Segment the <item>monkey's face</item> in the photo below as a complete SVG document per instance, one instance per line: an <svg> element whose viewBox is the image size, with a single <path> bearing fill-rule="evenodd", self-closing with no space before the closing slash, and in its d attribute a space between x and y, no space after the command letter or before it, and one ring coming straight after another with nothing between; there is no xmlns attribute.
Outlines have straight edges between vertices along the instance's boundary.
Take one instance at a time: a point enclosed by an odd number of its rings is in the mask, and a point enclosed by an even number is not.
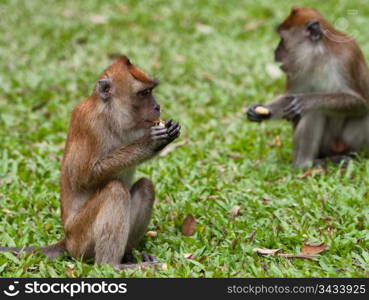
<svg viewBox="0 0 369 300"><path fill-rule="evenodd" d="M132 108L133 108L132 112L136 121L136 128L147 128L153 126L155 121L159 120L160 116L160 106L157 102L153 94L153 90L156 85L145 85L140 84L134 91L131 96L132 102Z"/></svg>
<svg viewBox="0 0 369 300"><path fill-rule="evenodd" d="M288 17L275 29L280 37L280 41L274 52L275 60L282 63L281 68L284 72L292 73L300 71L306 67L320 50L321 44L320 42L323 36L320 26L321 15L316 10L308 8L294 7Z"/></svg>
<svg viewBox="0 0 369 300"><path fill-rule="evenodd" d="M150 128L160 117L160 107L153 94L153 90L158 84L158 80L147 75L143 71L132 65L126 57L121 57L104 71L98 83L98 93L110 118L120 129L125 131L135 129Z"/></svg>

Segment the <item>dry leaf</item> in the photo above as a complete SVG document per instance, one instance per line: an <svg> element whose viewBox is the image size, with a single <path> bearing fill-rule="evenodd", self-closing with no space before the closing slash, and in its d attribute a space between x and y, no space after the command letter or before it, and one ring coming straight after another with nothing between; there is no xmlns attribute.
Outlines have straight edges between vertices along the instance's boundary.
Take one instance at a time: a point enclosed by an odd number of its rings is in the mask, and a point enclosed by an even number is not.
<svg viewBox="0 0 369 300"><path fill-rule="evenodd" d="M281 248L275 249L270 249L258 248L254 248L253 251L259 253L259 254L268 255L273 255L279 251L281 250Z"/></svg>
<svg viewBox="0 0 369 300"><path fill-rule="evenodd" d="M194 234L197 222L193 215L190 214L189 216L188 214L184 221L181 228L182 234L185 236L190 236Z"/></svg>
<svg viewBox="0 0 369 300"><path fill-rule="evenodd" d="M234 218L235 217L239 215L239 212L241 208L241 207L237 205L233 207L232 208L229 212L230 217Z"/></svg>
<svg viewBox="0 0 369 300"><path fill-rule="evenodd" d="M305 243L302 248L301 250L301 254L312 255L318 254L324 251L327 247L328 246L324 243L322 242L320 243Z"/></svg>
<svg viewBox="0 0 369 300"><path fill-rule="evenodd" d="M297 178L302 179L307 177L310 176L321 173L325 172L324 171L324 170L320 168L321 169L311 169L297 176Z"/></svg>
<svg viewBox="0 0 369 300"><path fill-rule="evenodd" d="M282 144L280 136L279 135L275 137L274 142L275 147L279 147L277 148L281 147Z"/></svg>
<svg viewBox="0 0 369 300"><path fill-rule="evenodd" d="M165 149L160 152L159 156L162 157L166 156L167 155L173 151L177 148L188 144L188 139L186 139L183 141L175 144L171 144L165 148Z"/></svg>
<svg viewBox="0 0 369 300"><path fill-rule="evenodd" d="M146 234L147 236L152 237L156 237L157 236L157 232L155 231L148 231Z"/></svg>
<svg viewBox="0 0 369 300"><path fill-rule="evenodd" d="M236 159L241 159L244 157L239 154L233 153L228 153L230 154L226 154L229 158Z"/></svg>
<svg viewBox="0 0 369 300"><path fill-rule="evenodd" d="M279 256L287 258L298 258L309 259L313 259L316 257L315 255L320 253L324 251L327 247L326 243L321 242L319 243L305 243L301 249L301 253L297 254L288 254L284 253L278 254Z"/></svg>

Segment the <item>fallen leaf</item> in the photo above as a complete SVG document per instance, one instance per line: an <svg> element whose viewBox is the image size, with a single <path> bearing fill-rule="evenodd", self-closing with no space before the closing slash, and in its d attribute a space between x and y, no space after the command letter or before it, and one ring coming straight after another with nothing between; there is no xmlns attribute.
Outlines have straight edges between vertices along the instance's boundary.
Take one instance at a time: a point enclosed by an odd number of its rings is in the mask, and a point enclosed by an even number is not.
<svg viewBox="0 0 369 300"><path fill-rule="evenodd" d="M297 178L302 179L307 177L310 176L321 173L325 172L324 171L324 170L320 168L321 169L311 169L297 176Z"/></svg>
<svg viewBox="0 0 369 300"><path fill-rule="evenodd" d="M194 234L196 226L197 223L195 218L193 215L189 214L190 215L187 215L182 225L181 230L183 235L186 236L190 236Z"/></svg>
<svg viewBox="0 0 369 300"><path fill-rule="evenodd" d="M268 255L273 255L279 251L281 250L281 248L275 249L270 249L258 248L254 248L253 251L259 253L259 254Z"/></svg>
<svg viewBox="0 0 369 300"><path fill-rule="evenodd" d="M281 147L282 144L280 136L279 135L275 137L274 142L275 147L279 147L277 148Z"/></svg>
<svg viewBox="0 0 369 300"><path fill-rule="evenodd" d="M233 153L228 153L230 154L226 154L229 158L236 159L241 159L244 157L239 154Z"/></svg>
<svg viewBox="0 0 369 300"><path fill-rule="evenodd" d="M321 242L319 243L304 243L304 244L301 250L301 253L297 254L292 254L282 253L278 254L279 256L287 258L296 258L311 259L315 259L316 255L324 251L327 247L326 243Z"/></svg>
<svg viewBox="0 0 369 300"><path fill-rule="evenodd" d="M173 151L177 148L188 144L188 139L186 139L183 141L175 144L171 144L164 149L164 150L160 152L159 156L162 157L166 156L167 155Z"/></svg>
<svg viewBox="0 0 369 300"><path fill-rule="evenodd" d="M233 218L234 218L239 215L239 212L241 208L241 207L237 205L233 207L232 208L229 212L229 216Z"/></svg>
<svg viewBox="0 0 369 300"><path fill-rule="evenodd" d="M148 231L146 234L147 236L152 237L156 237L157 236L157 232L155 231Z"/></svg>
<svg viewBox="0 0 369 300"><path fill-rule="evenodd" d="M320 243L305 243L302 248L301 250L301 254L312 255L318 254L324 251L327 247L328 246L324 243L322 242Z"/></svg>

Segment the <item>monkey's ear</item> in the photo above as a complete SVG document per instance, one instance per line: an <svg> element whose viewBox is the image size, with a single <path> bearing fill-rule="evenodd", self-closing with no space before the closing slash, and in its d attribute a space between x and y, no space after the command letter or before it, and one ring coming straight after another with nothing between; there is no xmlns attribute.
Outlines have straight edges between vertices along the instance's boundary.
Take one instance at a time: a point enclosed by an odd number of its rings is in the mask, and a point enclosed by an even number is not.
<svg viewBox="0 0 369 300"><path fill-rule="evenodd" d="M317 21L311 21L306 24L306 28L309 34L310 39L313 41L317 41L321 39L323 35L320 25L321 24Z"/></svg>
<svg viewBox="0 0 369 300"><path fill-rule="evenodd" d="M109 78L105 78L98 81L98 91L100 98L104 101L106 101L110 99L112 95L112 82Z"/></svg>

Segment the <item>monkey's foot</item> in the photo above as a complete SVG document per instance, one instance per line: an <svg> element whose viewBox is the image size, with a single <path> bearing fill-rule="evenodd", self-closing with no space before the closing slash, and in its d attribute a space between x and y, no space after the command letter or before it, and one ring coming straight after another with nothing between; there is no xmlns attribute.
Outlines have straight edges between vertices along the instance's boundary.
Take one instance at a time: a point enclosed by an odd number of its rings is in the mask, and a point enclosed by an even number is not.
<svg viewBox="0 0 369 300"><path fill-rule="evenodd" d="M131 253L125 253L123 257L121 262L123 263L121 264L132 264L137 263L137 261L133 254Z"/></svg>
<svg viewBox="0 0 369 300"><path fill-rule="evenodd" d="M327 168L329 164L332 164L334 166L339 166L342 168L347 168L350 161L354 160L354 157L347 155L334 155L336 156L332 156L322 159L318 159L314 160L314 166L319 166L325 168Z"/></svg>
<svg viewBox="0 0 369 300"><path fill-rule="evenodd" d="M139 262L137 260L132 253L126 253L123 257L121 261L122 264L135 264ZM143 262L158 262L158 261L153 254L142 252L141 254L141 258Z"/></svg>

